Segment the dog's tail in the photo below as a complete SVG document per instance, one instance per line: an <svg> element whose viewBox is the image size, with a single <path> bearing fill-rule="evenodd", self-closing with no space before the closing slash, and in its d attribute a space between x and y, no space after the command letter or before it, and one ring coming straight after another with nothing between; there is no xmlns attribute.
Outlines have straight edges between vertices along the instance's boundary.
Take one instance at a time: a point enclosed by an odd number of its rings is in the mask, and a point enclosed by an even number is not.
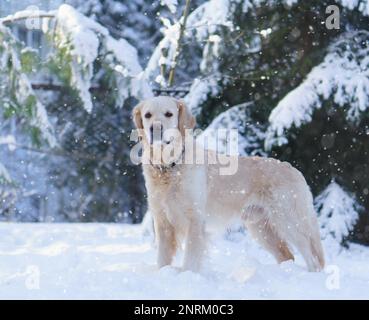
<svg viewBox="0 0 369 320"><path fill-rule="evenodd" d="M308 186L304 184L297 194L297 198L293 198L294 205L292 208L291 213L288 217L290 224L296 224L297 228L281 228L283 237L290 243L298 249L303 256L308 268L308 270L314 272L323 270L325 265L324 253L320 235L320 231L316 212L315 212L313 204L313 198Z"/></svg>
<svg viewBox="0 0 369 320"><path fill-rule="evenodd" d="M303 234L302 236L305 240L303 245L300 245L300 250L303 255L308 266L309 271L317 272L323 270L325 265L324 252L321 240L320 233L320 229L317 217L317 214L314 208L313 197L311 191L301 173L301 177L304 182L300 184L299 193L299 200L296 204L296 208L300 213L299 217L307 222L303 224L303 228L299 230Z"/></svg>
<svg viewBox="0 0 369 320"><path fill-rule="evenodd" d="M311 193L310 192L305 194L306 196L304 205L301 206L302 214L302 218L307 222L304 223L302 228L299 228L299 235L296 235L296 245L303 256L307 264L309 271L314 272L322 271L325 265L324 252L322 244L320 235L320 231L318 222L317 215L314 209Z"/></svg>

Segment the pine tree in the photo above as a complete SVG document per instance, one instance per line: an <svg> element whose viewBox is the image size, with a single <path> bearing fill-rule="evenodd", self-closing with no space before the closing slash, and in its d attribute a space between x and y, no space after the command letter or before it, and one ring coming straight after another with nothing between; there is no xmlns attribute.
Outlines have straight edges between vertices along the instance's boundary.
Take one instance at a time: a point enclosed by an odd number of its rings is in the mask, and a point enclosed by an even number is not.
<svg viewBox="0 0 369 320"><path fill-rule="evenodd" d="M82 208L96 220L106 208L112 206L107 200L109 194L114 194L112 202L117 201L119 194L127 195L128 189L143 196L142 180L136 179L138 167L129 171L118 155L120 149L126 156L130 146L123 141L131 127L129 110L142 95L145 77L151 81L151 86L165 86L171 69L175 68L175 86L189 87L189 93L184 99L196 117L200 128L238 128L241 153L267 155L288 161L301 170L316 196L335 176L364 208L354 229L353 240L368 241L369 236L365 231L369 223L368 181L369 168L368 67L368 45L369 1L336 1L340 9L340 28L331 30L326 27L328 1L274 0L226 0L192 1L182 40L180 35L186 1L161 1L155 1L149 4L142 0L130 1L70 0L74 7L92 17L88 20L69 7L72 19L61 19L59 27L51 27L49 33L56 48L56 53L45 66L62 85L64 90L54 96L56 103L42 104L30 87L30 75L6 63L16 82L3 81L11 92L9 85L18 86L21 78L29 89L21 92L23 97L3 95L9 102L11 114L18 112L25 128L36 128L34 136L46 140L54 135L64 151L73 155L69 158L72 170L68 173L56 160L53 165L56 175L55 181L66 195L64 202L69 204L64 211L82 212ZM136 48L144 72L136 84L123 76L129 72L120 56L120 51L136 52L126 41L117 41L122 37L129 40ZM39 65L32 62L36 55L14 43L12 51L22 65ZM104 218L115 216L125 208L142 207L141 198L132 196L134 204L115 202L116 207ZM35 110L47 110L52 120L40 125L41 119ZM21 113L24 101L31 105L31 115L23 117ZM127 171L126 183L121 184L122 178L113 175L115 169L122 174ZM88 39L79 50L72 49L82 39ZM0 55L9 55L9 48L1 48ZM2 26L2 37L12 36ZM112 42L119 47L119 54L110 46ZM81 158L79 152L86 155L94 154L92 158ZM69 199L70 190L77 190Z"/></svg>
<svg viewBox="0 0 369 320"><path fill-rule="evenodd" d="M321 229L321 234L323 239L332 239L341 245L348 238L354 227L359 217L360 206L354 197L345 192L333 179L328 186L316 197L315 202L316 209L319 213L319 221Z"/></svg>
<svg viewBox="0 0 369 320"><path fill-rule="evenodd" d="M369 22L368 1L339 1L340 17L340 28L331 30L326 27L328 1L241 1L209 0L191 11L188 18L182 57L197 66L191 73L194 79L185 100L197 117L199 125L204 129L218 116L235 106L246 102L251 103L244 123L238 127L247 141L245 122L258 123L267 128L264 144L269 155L290 162L303 172L315 195L336 175L368 211L367 182L369 177L368 156L368 106L369 79L368 70L368 30ZM159 66L169 68L176 50L180 21L173 23L167 23L163 38L154 52L145 72L154 79L162 80L158 75ZM369 241L369 236L365 227L369 222L369 214L361 214L354 240ZM186 69L186 61L180 61L176 67Z"/></svg>
<svg viewBox="0 0 369 320"><path fill-rule="evenodd" d="M135 221L140 219L141 211L142 184L137 176L138 168L129 165L129 133L131 126L130 111L121 107L128 102L131 106L135 98L142 99L152 94L139 63L136 50L124 39L115 40L105 27L82 15L71 6L63 5L54 13L44 13L55 17L47 21L47 35L53 46L46 63L35 63L38 53L27 48L14 37L6 25L13 17L7 17L1 24L2 35L5 39L0 51L3 56L1 60L8 71L2 74L2 88L0 96L5 107L4 117L14 116L31 127L34 139L39 146L45 142L63 157L48 161L49 176L57 189L59 199L49 196L60 205L53 207L54 215L73 220ZM44 93L36 94L31 84L40 71L47 72L49 79L61 86L61 91L43 100ZM27 16L29 12L18 12L16 17ZM121 127L121 118L128 126ZM137 187L126 188L126 184ZM18 213L19 218L23 217L22 213ZM42 216L35 219L42 220ZM40 101L46 100L47 104Z"/></svg>

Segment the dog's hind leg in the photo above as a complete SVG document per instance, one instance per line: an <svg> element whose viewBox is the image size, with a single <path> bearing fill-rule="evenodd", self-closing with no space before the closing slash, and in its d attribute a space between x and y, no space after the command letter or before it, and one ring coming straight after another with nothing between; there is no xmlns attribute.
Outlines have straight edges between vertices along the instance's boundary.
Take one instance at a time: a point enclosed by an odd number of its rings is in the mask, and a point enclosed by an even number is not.
<svg viewBox="0 0 369 320"><path fill-rule="evenodd" d="M283 222L279 219L274 219L274 222L279 225L278 232L288 244L296 248L302 255L307 265L309 271L313 272L323 270L324 266L324 254L320 238L320 234L315 212L313 210L312 205L309 203L303 206L295 206L292 214L287 214L288 223Z"/></svg>
<svg viewBox="0 0 369 320"><path fill-rule="evenodd" d="M289 243L295 246L302 255L308 267L308 270L311 272L321 271L324 267L324 257L323 252L321 247L320 238L318 243L316 242L313 237L307 234L302 233L298 233L289 239Z"/></svg>
<svg viewBox="0 0 369 320"><path fill-rule="evenodd" d="M278 234L271 224L263 208L254 206L248 209L247 215L249 218L245 220L245 224L252 237L256 240L268 251L272 254L279 263L289 260L294 260L294 257L289 248L287 244ZM253 217L249 215L258 215Z"/></svg>

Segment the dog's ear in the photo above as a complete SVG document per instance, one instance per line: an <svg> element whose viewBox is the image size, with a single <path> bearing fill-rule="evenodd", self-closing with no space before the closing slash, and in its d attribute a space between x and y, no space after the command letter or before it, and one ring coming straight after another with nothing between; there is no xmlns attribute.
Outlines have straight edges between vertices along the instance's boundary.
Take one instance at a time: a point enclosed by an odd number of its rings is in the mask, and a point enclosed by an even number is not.
<svg viewBox="0 0 369 320"><path fill-rule="evenodd" d="M140 102L139 104L135 106L132 112L132 118L134 122L137 129L143 129L143 125L141 113L141 109L144 103L145 102Z"/></svg>
<svg viewBox="0 0 369 320"><path fill-rule="evenodd" d="M194 116L190 113L184 102L180 100L176 100L177 105L179 113L178 118L178 127L180 131L183 136L185 135L185 130L188 129L192 129L194 128L196 124L196 120Z"/></svg>

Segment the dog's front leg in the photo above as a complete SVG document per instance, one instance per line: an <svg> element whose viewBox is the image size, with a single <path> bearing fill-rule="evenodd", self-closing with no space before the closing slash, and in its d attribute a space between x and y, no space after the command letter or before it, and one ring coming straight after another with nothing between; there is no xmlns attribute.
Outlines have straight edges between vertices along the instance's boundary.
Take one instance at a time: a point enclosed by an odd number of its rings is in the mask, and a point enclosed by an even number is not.
<svg viewBox="0 0 369 320"><path fill-rule="evenodd" d="M206 240L204 222L199 219L191 219L188 227L186 240L185 247L185 251L183 269L186 270L190 270L195 272L199 271L206 246Z"/></svg>
<svg viewBox="0 0 369 320"><path fill-rule="evenodd" d="M171 264L174 255L176 251L177 245L174 228L163 214L161 214L154 217L155 230L158 248L157 263L159 268Z"/></svg>

